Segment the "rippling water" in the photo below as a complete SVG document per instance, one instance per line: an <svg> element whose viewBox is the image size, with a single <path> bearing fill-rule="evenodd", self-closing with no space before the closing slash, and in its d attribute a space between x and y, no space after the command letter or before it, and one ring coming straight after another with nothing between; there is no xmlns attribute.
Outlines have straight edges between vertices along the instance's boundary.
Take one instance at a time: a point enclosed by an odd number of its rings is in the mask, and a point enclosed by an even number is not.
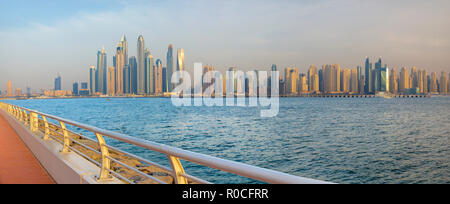
<svg viewBox="0 0 450 204"><path fill-rule="evenodd" d="M64 99L13 101L8 102L106 129L196 152L202 153L306 177L340 183L450 183L450 98L418 98L400 99L362 98L280 98L280 114L274 118L259 118L260 108L238 107L174 107L168 98L114 98L109 101L105 99ZM188 173L213 182L222 183L254 183L251 180L195 165L187 162L183 162ZM107 141L119 148L167 165L165 156L115 141Z"/></svg>

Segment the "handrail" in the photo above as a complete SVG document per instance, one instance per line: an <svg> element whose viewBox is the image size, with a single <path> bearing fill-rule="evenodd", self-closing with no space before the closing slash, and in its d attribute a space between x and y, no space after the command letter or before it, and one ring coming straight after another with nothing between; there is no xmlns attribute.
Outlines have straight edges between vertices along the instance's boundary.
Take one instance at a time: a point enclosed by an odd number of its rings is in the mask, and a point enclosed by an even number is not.
<svg viewBox="0 0 450 204"><path fill-rule="evenodd" d="M42 113L38 111L20 107L15 105L0 102L2 108L10 114L18 118L22 118L16 111L26 111L30 112L30 127L34 130L37 128L35 124L38 116L45 118L45 122L49 118L59 122L64 133L64 150L67 151L68 141L69 141L67 131L65 127L66 124L74 126L94 133L97 137L97 141L102 151L101 173L99 174L99 178L106 179L106 172L112 172L109 165L111 158L108 154L108 148L102 136L105 136L123 142L141 147L164 154L168 157L172 168L172 175L177 183L187 183L187 179L201 181L205 181L202 183L208 183L207 181L185 174L183 168L179 159L195 163L204 166L216 169L238 175L266 183L279 184L331 184L328 182L296 176L281 172L254 166L242 163L219 158L203 154L197 153L166 145L157 143L115 132L84 124L49 114ZM46 124L46 131L48 131L48 124Z"/></svg>

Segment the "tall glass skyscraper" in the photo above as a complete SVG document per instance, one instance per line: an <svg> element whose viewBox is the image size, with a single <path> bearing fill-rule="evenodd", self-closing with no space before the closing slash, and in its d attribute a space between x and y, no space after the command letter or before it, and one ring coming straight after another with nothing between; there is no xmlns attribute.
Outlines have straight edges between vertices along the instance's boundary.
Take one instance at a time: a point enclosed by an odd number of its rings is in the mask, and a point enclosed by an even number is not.
<svg viewBox="0 0 450 204"><path fill-rule="evenodd" d="M99 93L106 94L107 92L107 56L103 46L102 49L102 50L97 52L97 57L96 84L96 92L101 92Z"/></svg>
<svg viewBox="0 0 450 204"><path fill-rule="evenodd" d="M177 71L183 71L184 69L184 49L178 49L177 54Z"/></svg>
<svg viewBox="0 0 450 204"><path fill-rule="evenodd" d="M129 58L130 77L130 93L135 94L137 94L137 61L135 56L133 56Z"/></svg>
<svg viewBox="0 0 450 204"><path fill-rule="evenodd" d="M366 57L365 66L365 87L364 89L366 94L371 93L372 91L372 64L370 62L368 57Z"/></svg>
<svg viewBox="0 0 450 204"><path fill-rule="evenodd" d="M173 88L172 84L171 83L171 79L173 71L173 46L171 43L168 48L167 56L167 60L166 77L166 82L165 84L167 92L171 92Z"/></svg>
<svg viewBox="0 0 450 204"><path fill-rule="evenodd" d="M57 75L59 76L56 78L55 77L54 85L54 89L55 91L60 90L61 90L61 76Z"/></svg>
<svg viewBox="0 0 450 204"><path fill-rule="evenodd" d="M137 94L145 94L145 67L144 44L144 39L142 35L141 34L138 38L137 45Z"/></svg>
<svg viewBox="0 0 450 204"><path fill-rule="evenodd" d="M120 43L121 44L122 52L124 56L124 66L125 66L129 64L128 57L128 45L125 35L123 35Z"/></svg>
<svg viewBox="0 0 450 204"><path fill-rule="evenodd" d="M95 66L90 66L90 82L89 80L90 88L90 93L91 95L95 94L96 90L96 71Z"/></svg>

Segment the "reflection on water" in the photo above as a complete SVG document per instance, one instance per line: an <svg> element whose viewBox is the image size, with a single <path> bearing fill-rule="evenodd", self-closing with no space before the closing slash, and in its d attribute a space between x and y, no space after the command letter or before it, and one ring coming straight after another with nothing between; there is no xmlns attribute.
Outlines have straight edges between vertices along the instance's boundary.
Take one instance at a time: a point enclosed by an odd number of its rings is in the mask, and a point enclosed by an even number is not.
<svg viewBox="0 0 450 204"><path fill-rule="evenodd" d="M105 99L67 99L12 101L8 102L106 129L196 152L202 153L306 177L341 183L450 183L450 98L385 99L379 98L280 98L280 114L274 118L260 118L260 108L246 107L174 107L168 98L131 99L114 98L109 101ZM183 162L188 173L213 182L224 183L250 183L254 181ZM110 143L125 150L167 165L165 156L136 147L109 140Z"/></svg>

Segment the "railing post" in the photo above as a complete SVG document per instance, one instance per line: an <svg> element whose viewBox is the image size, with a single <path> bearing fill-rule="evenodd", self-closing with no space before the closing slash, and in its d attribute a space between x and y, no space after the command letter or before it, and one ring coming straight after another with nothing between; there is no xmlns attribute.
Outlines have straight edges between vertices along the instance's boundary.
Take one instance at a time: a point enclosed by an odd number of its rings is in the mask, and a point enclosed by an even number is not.
<svg viewBox="0 0 450 204"><path fill-rule="evenodd" d="M168 154L168 158L171 164L174 176L175 176L175 183L178 184L188 184L187 179L181 174L185 174L185 173L184 169L179 159L176 157L169 155Z"/></svg>
<svg viewBox="0 0 450 204"><path fill-rule="evenodd" d="M62 152L64 153L68 153L69 152L69 148L70 144L69 136L68 132L64 123L60 121L61 122L59 122L62 129L64 138L63 139L63 148Z"/></svg>
<svg viewBox="0 0 450 204"><path fill-rule="evenodd" d="M30 115L30 121L29 120L28 122L28 118L29 118L27 113L24 109L23 111L24 117L24 123L25 125L29 125L27 124L30 122L31 124L31 112Z"/></svg>
<svg viewBox="0 0 450 204"><path fill-rule="evenodd" d="M31 112L30 113L30 128L32 132L36 132L38 129L38 117L37 113Z"/></svg>
<svg viewBox="0 0 450 204"><path fill-rule="evenodd" d="M20 107L19 109L19 121L24 121L24 116L23 111Z"/></svg>
<svg viewBox="0 0 450 204"><path fill-rule="evenodd" d="M43 114L42 117L44 122L45 130L45 131L44 135L43 140L48 140L49 138L50 133L49 126L48 122L45 116Z"/></svg>
<svg viewBox="0 0 450 204"><path fill-rule="evenodd" d="M110 166L109 151L105 141L102 135L98 133L95 133L96 136L98 141L99 146L101 153L101 169L100 174L98 178L98 181L104 181L109 180L111 179L109 171L110 170Z"/></svg>

